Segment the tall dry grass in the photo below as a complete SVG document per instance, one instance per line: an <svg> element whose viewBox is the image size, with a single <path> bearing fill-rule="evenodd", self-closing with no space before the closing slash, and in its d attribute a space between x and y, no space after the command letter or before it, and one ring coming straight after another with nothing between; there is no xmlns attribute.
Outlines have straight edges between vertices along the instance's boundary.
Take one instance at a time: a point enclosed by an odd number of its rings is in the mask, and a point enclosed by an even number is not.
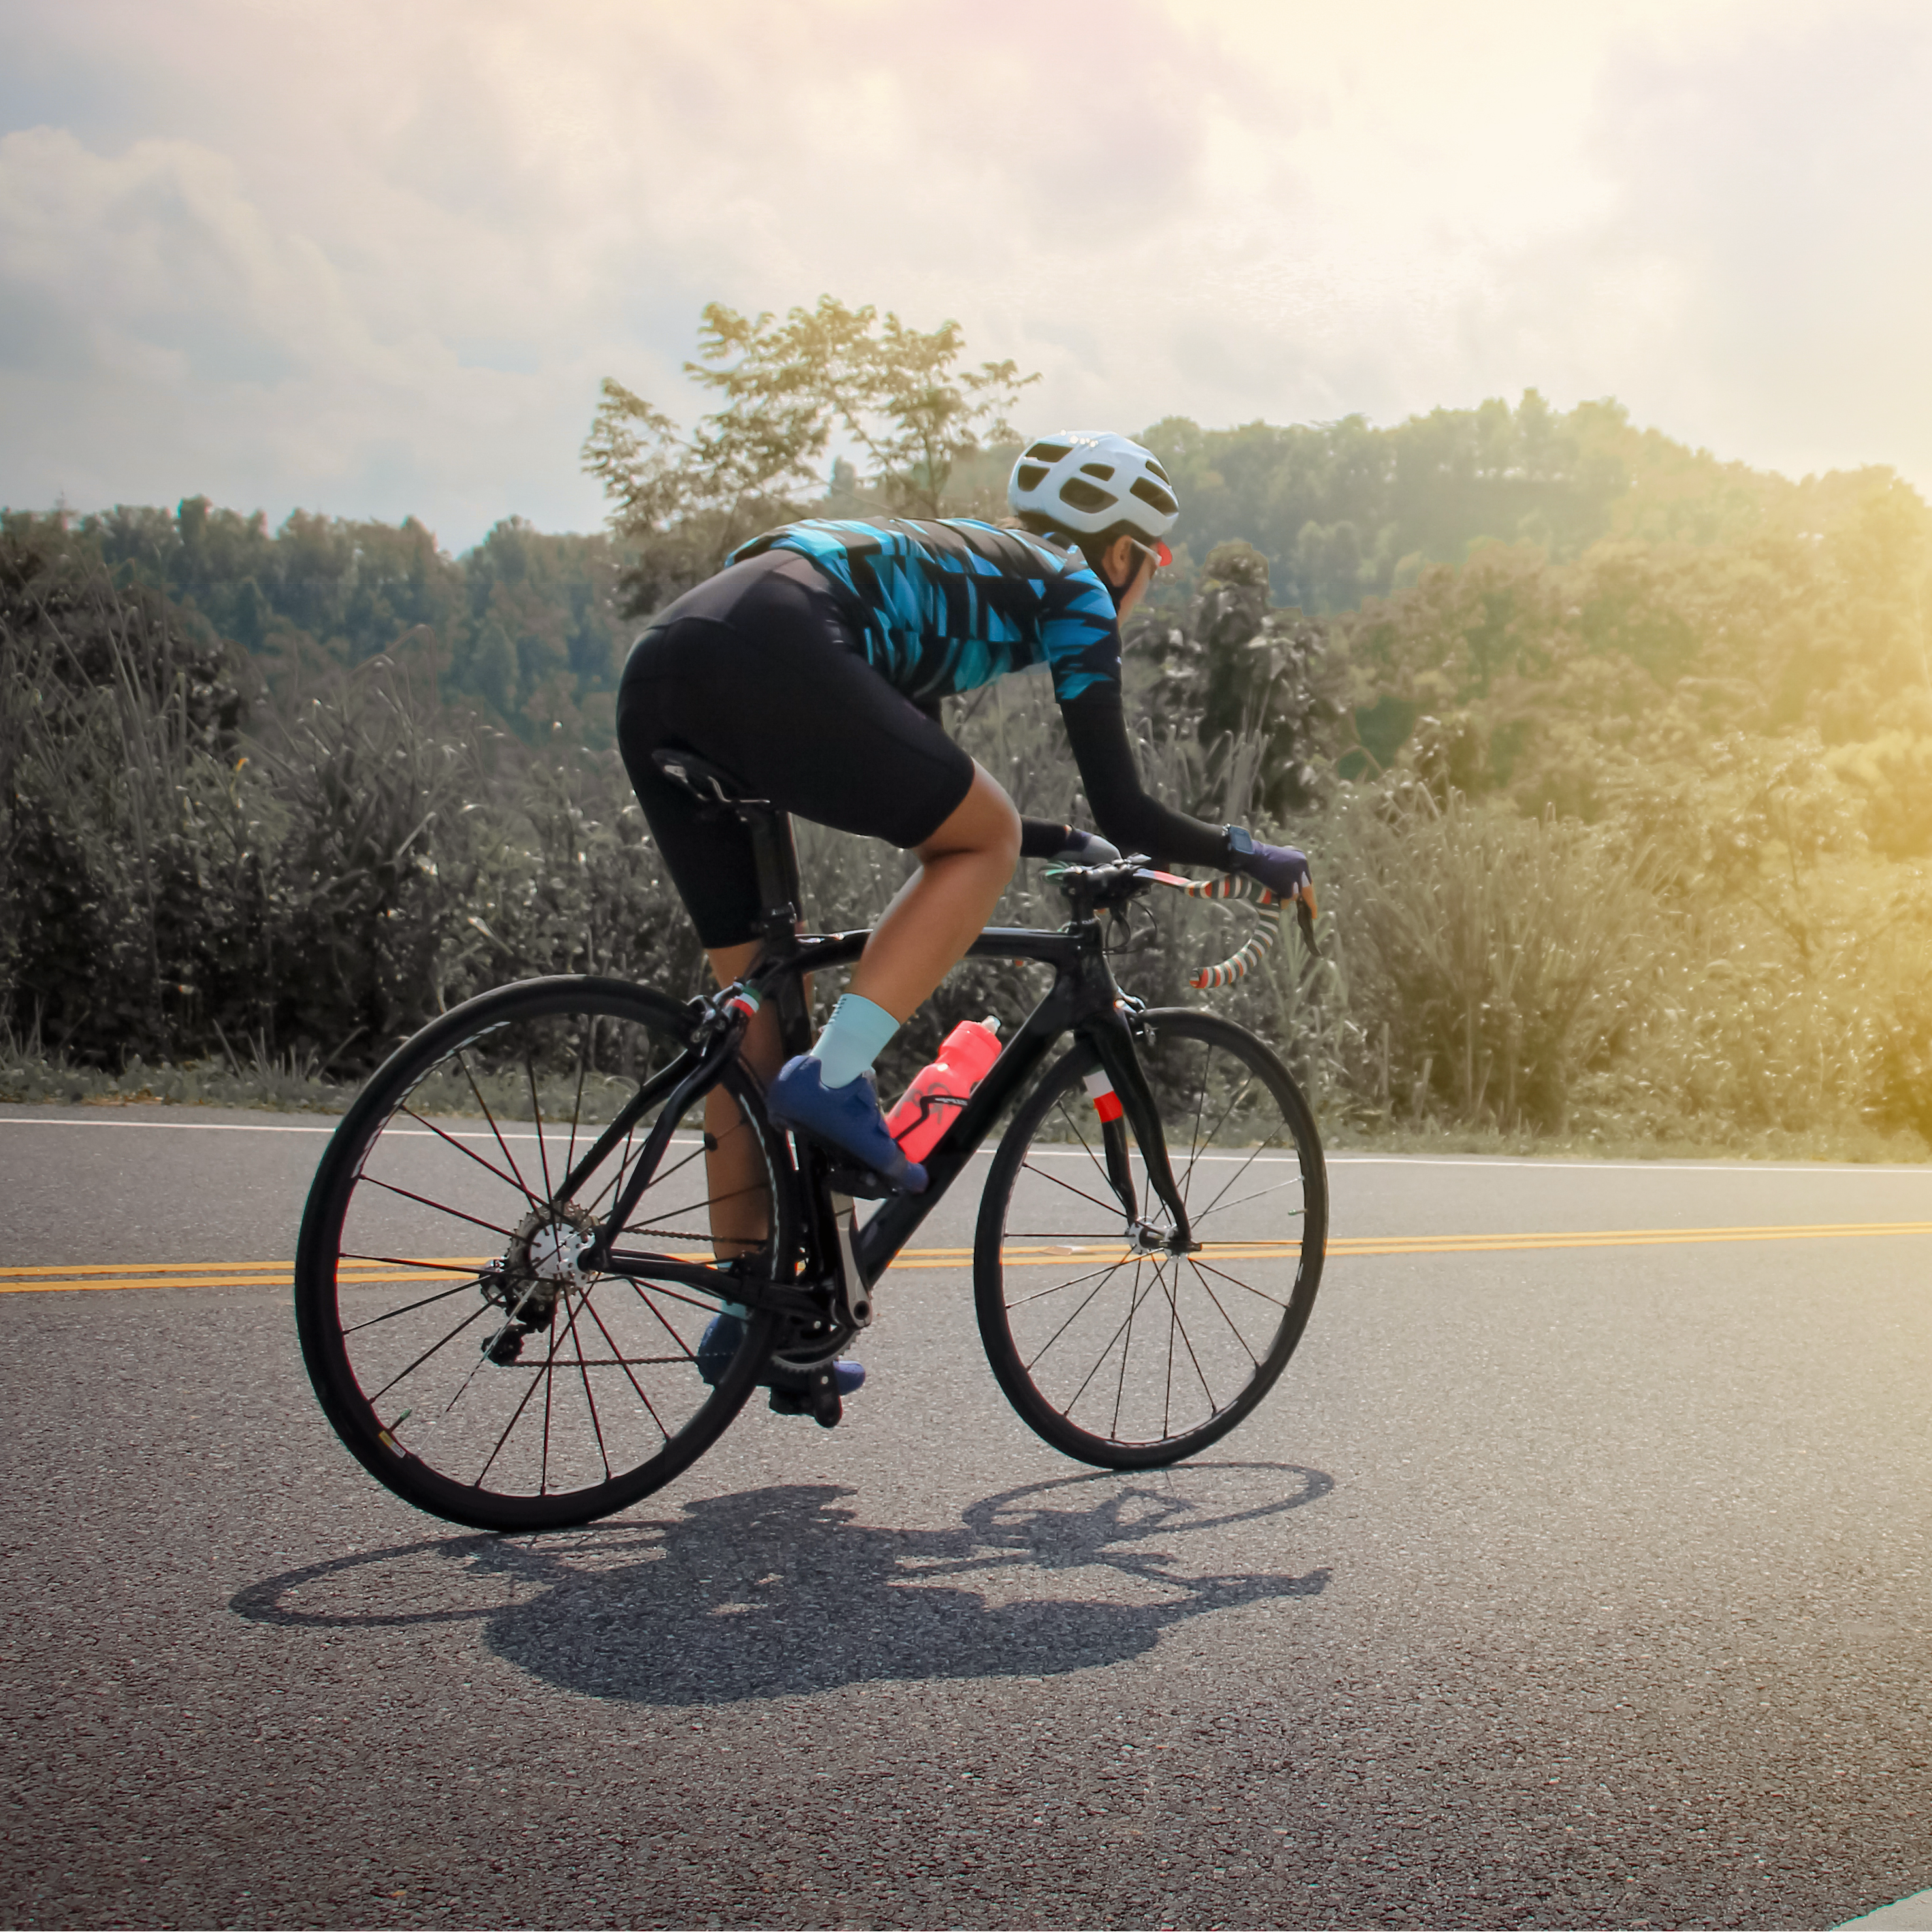
<svg viewBox="0 0 1932 1932"><path fill-rule="evenodd" d="M436 1011L488 986L545 971L611 972L687 994L703 982L702 954L651 845L615 752L521 743L439 693L429 660L402 652L266 697L218 644L160 604L105 582L14 575L0 611L0 1045L48 1091L86 1070L190 1094L293 1094L356 1076ZM1292 934L1240 986L1201 996L1187 981L1246 937L1247 912L1156 893L1113 934L1122 985L1154 1004L1213 1004L1268 1037L1290 1061L1333 1130L1607 1137L1643 1142L1922 1152L1932 1135L1932 893L1917 870L1772 829L1743 860L1730 821L1682 836L1630 819L1592 827L1400 781L1333 788L1328 803L1288 824L1254 813L1262 773L1241 745L1147 730L1137 752L1151 788L1184 808L1249 821L1310 851L1324 904L1322 961L1305 959ZM1088 820L1045 681L1015 680L956 706L952 728L1030 815ZM868 925L905 876L907 860L882 845L800 826L808 922L823 930ZM907 1078L960 1018L1020 1018L1044 990L1040 970L992 959L963 965L907 1029L880 1070L888 1088ZM996 915L1003 924L1058 926L1066 908L1039 867L1022 866Z"/></svg>

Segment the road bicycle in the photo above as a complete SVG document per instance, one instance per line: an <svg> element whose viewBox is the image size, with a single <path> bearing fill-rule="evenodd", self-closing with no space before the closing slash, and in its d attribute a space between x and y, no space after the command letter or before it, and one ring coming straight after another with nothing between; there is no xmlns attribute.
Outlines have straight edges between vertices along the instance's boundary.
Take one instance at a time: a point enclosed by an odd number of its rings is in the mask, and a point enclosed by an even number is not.
<svg viewBox="0 0 1932 1932"><path fill-rule="evenodd" d="M752 1013L774 1002L788 1056L810 1044L809 976L854 964L868 934L800 934L799 872L789 818L694 756L658 752L666 773L750 829L765 908L761 950L742 981L688 1001L610 977L559 976L502 986L448 1011L406 1042L374 1074L340 1123L316 1174L300 1232L294 1294L304 1360L328 1420L365 1469L406 1501L442 1518L490 1531L531 1532L574 1526L623 1508L671 1480L716 1442L762 1382L778 1407L840 1419L832 1364L892 1288L880 1279L1004 1122L983 1178L971 1260L977 1323L990 1368L1016 1412L1068 1456L1114 1469L1161 1466L1198 1453L1248 1417L1280 1376L1308 1322L1323 1267L1328 1213L1325 1169L1314 1118L1286 1066L1255 1034L1208 1012L1148 1007L1116 985L1107 940L1130 902L1173 879L1133 860L1058 874L1070 916L1061 929L987 928L970 955L1052 968L1052 982L926 1157L927 1192L886 1196L861 1220L859 1179L816 1142L775 1130L740 1046ZM1196 981L1234 976L1254 946ZM1225 880L1190 889L1215 896L1250 889Z"/></svg>

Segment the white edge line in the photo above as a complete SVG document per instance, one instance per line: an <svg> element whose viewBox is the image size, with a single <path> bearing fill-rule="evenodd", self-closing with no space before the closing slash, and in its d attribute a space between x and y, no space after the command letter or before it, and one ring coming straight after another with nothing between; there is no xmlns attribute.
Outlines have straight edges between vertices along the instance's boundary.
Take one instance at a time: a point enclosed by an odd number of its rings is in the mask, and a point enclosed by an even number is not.
<svg viewBox="0 0 1932 1932"><path fill-rule="evenodd" d="M1932 1164L1846 1162L1778 1163L1717 1160L1696 1162L1573 1160L1532 1157L1388 1155L1346 1153L1327 1155L1327 1166L1379 1165L1521 1168L1589 1172L1664 1172L1828 1175L1864 1174L1932 1176ZM32 1115L0 1114L0 1126L136 1129L188 1131L331 1135L336 1126L43 1118ZM1048 1148L1038 1152L1055 1157L1088 1158L1080 1150ZM392 1136L434 1138L428 1129L390 1129ZM505 1131L505 1138L533 1141L538 1137L532 1131ZM491 1133L456 1130L453 1138L490 1139ZM1288 1156L1256 1156L1258 1162L1285 1162ZM1248 1157L1228 1154L1202 1156L1216 1160ZM992 1150L982 1147L975 1156L987 1155Z"/></svg>
<svg viewBox="0 0 1932 1932"><path fill-rule="evenodd" d="M1571 1170L1586 1172L1672 1172L1843 1175L1860 1173L1932 1176L1932 1163L1814 1162L1790 1164L1714 1160L1707 1162L1578 1160L1516 1156L1468 1156L1331 1154L1326 1156L1326 1165L1388 1165L1528 1168L1541 1170Z"/></svg>

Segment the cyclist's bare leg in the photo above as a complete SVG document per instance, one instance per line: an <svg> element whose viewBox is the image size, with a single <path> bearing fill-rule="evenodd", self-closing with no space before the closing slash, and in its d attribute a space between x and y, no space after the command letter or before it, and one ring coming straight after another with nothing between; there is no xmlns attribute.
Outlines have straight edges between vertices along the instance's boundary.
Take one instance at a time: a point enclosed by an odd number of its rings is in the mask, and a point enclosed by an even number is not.
<svg viewBox="0 0 1932 1932"><path fill-rule="evenodd" d="M895 896L867 944L849 988L904 1021L928 998L986 924L1017 863L1020 830L1018 814L1003 789L977 765L968 796L917 851L920 868ZM722 1261L758 1249L770 1228L770 1205L758 1147L744 1132L736 1105L722 1088L714 1088L706 1098L705 1127L716 1148L706 1152L707 1182L714 1253ZM750 1022L742 1047L742 1057L761 1080L769 1082L782 1064L782 1048L775 1007L769 1004ZM746 972L759 950L756 941L710 950L707 956L719 985L728 984Z"/></svg>
<svg viewBox="0 0 1932 1932"><path fill-rule="evenodd" d="M916 850L921 867L896 894L871 936L850 980L849 990L904 1021L926 1000L986 925L1013 872L1018 856L1021 821L1009 797L991 776L976 764L973 782L964 800Z"/></svg>
<svg viewBox="0 0 1932 1932"><path fill-rule="evenodd" d="M722 1262L758 1249L764 1241L770 1226L770 1207L762 1162L754 1137L740 1131L742 1119L735 1102L722 1088L713 1088L705 1098L704 1129L715 1146L706 1152L707 1187L714 1255ZM742 1057L761 1079L768 1082L781 1064L782 1046L776 1006L768 1004L750 1022L741 1046ZM727 985L742 976L760 949L758 941L710 950L707 956L719 985Z"/></svg>

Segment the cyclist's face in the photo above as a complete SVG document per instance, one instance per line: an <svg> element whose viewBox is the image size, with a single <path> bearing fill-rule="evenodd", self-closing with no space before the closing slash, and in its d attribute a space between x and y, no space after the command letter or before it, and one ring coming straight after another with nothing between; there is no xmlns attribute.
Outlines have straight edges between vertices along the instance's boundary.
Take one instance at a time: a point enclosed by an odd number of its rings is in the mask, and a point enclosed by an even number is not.
<svg viewBox="0 0 1932 1932"><path fill-rule="evenodd" d="M1109 580L1118 588L1125 584L1118 607L1118 620L1124 624L1151 585L1160 565L1160 555L1150 547L1124 536L1111 545L1103 560Z"/></svg>

